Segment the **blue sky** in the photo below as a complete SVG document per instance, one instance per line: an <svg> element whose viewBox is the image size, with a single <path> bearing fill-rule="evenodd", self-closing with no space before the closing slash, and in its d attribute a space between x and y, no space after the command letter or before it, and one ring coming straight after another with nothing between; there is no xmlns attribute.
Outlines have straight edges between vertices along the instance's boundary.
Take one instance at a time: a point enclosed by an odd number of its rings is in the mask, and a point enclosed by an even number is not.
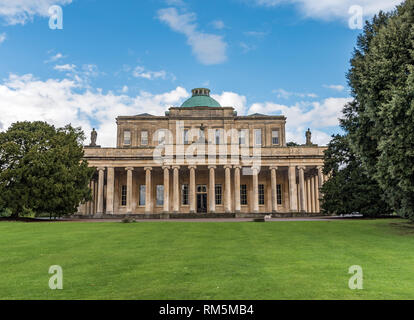
<svg viewBox="0 0 414 320"><path fill-rule="evenodd" d="M105 146L114 146L116 133L115 116L144 113L162 114L170 105L179 106L189 95L192 87L210 87L215 98L224 105L235 106L240 114L254 113L284 114L288 117L287 128L289 140L304 142L304 131L309 127L313 130L316 143L327 144L330 135L339 131L337 118L344 103L350 100L345 76L359 30L349 28L350 6L360 5L365 19L381 9L389 10L401 1L394 0L219 0L200 1L178 0L98 0L0 0L0 130L19 120L47 120L59 126L69 122L82 126L87 133L93 126L98 129L100 143ZM63 10L63 30L49 29L49 10L50 5L60 5Z"/></svg>

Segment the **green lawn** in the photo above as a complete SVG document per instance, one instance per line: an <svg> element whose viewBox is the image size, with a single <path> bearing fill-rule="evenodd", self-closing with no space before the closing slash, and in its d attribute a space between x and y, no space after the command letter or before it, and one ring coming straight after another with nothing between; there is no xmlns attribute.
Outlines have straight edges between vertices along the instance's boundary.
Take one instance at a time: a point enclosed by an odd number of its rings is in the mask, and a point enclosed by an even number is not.
<svg viewBox="0 0 414 320"><path fill-rule="evenodd" d="M414 227L403 220L389 220L368 220L310 222L226 223L145 222L141 223L24 223L0 222L0 299L414 299ZM352 265L360 265L364 272L364 290L350 290L348 286L348 268ZM64 290L50 290L48 286L49 277L48 270L50 265L59 265L63 267Z"/></svg>

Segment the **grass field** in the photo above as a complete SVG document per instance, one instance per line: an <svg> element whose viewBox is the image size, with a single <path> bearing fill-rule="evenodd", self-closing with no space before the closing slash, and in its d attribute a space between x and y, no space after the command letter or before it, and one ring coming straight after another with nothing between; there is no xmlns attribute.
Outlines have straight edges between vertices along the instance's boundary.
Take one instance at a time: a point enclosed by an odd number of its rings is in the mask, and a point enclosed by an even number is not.
<svg viewBox="0 0 414 320"><path fill-rule="evenodd" d="M367 220L308 222L234 223L220 223L150 222L125 224L121 223L32 223L0 222L0 299L414 299L414 226L404 221L394 220ZM361 265L364 273L364 290L350 290L348 286L348 268L353 265ZM48 269L52 265L60 265L63 269L63 290L50 290Z"/></svg>

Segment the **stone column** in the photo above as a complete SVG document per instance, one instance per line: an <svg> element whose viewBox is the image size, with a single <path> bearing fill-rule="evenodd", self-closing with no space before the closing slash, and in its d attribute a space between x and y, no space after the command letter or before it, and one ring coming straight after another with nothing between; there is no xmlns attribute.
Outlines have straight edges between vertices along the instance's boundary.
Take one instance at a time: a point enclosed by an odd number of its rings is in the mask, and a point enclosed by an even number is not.
<svg viewBox="0 0 414 320"><path fill-rule="evenodd" d="M315 186L314 185L315 195L315 212L318 213L320 212L319 195L319 185L318 180L319 180L318 176L315 176L314 182Z"/></svg>
<svg viewBox="0 0 414 320"><path fill-rule="evenodd" d="M240 213L241 209L240 194L240 173L241 167L239 166L234 166L234 194L235 202L234 206L235 210L236 213Z"/></svg>
<svg viewBox="0 0 414 320"><path fill-rule="evenodd" d="M164 202L163 211L164 213L168 213L169 211L169 185L170 187L169 178L169 171L170 167L168 166L163 166L162 168L164 172Z"/></svg>
<svg viewBox="0 0 414 320"><path fill-rule="evenodd" d="M308 177L306 180L307 202L307 212L310 213L312 212L311 195L310 179Z"/></svg>
<svg viewBox="0 0 414 320"><path fill-rule="evenodd" d="M290 211L294 212L298 211L297 194L296 185L296 167L294 166L289 166L288 172L289 178L289 191L290 207Z"/></svg>
<svg viewBox="0 0 414 320"><path fill-rule="evenodd" d="M107 188L106 193L107 191L106 202L106 213L109 214L113 214L114 212L114 187L115 175L115 171L114 167L108 167L107 170Z"/></svg>
<svg viewBox="0 0 414 320"><path fill-rule="evenodd" d="M209 200L209 209L210 213L215 213L215 172L216 166L208 166L209 172L209 192L208 196Z"/></svg>
<svg viewBox="0 0 414 320"><path fill-rule="evenodd" d="M323 186L324 182L324 178L322 170L323 170L323 166L319 166L317 167L318 173L318 184L320 188Z"/></svg>
<svg viewBox="0 0 414 320"><path fill-rule="evenodd" d="M271 185L272 203L272 212L275 213L277 212L277 167L270 167L271 173Z"/></svg>
<svg viewBox="0 0 414 320"><path fill-rule="evenodd" d="M132 213L132 189L133 181L132 183L133 177L133 172L134 168L132 167L128 167L124 169L127 171L127 202L127 213Z"/></svg>
<svg viewBox="0 0 414 320"><path fill-rule="evenodd" d="M92 199L88 202L88 212L87 210L88 215L93 215L93 205L94 189L94 184L92 179L89 184L89 189L90 187Z"/></svg>
<svg viewBox="0 0 414 320"><path fill-rule="evenodd" d="M146 214L150 214L152 209L152 188L151 175L152 167L145 167L144 169L146 173L146 180L145 178L146 183L146 187L145 204L145 212Z"/></svg>
<svg viewBox="0 0 414 320"><path fill-rule="evenodd" d="M193 165L188 167L190 171L190 180L189 193L190 209L190 213L195 213L196 211L196 184L195 186L196 178L195 176L196 166Z"/></svg>
<svg viewBox="0 0 414 320"><path fill-rule="evenodd" d="M299 173L299 193L300 207L302 212L305 212L306 203L305 200L305 187L304 172L305 168L304 166L300 166L298 167Z"/></svg>
<svg viewBox="0 0 414 320"><path fill-rule="evenodd" d="M173 169L173 211L174 213L178 213L179 211L179 171L180 167L178 166L174 166L172 167Z"/></svg>
<svg viewBox="0 0 414 320"><path fill-rule="evenodd" d="M314 213L316 212L315 192L315 188L314 190L315 184L315 176L312 176L310 179L311 198L311 212Z"/></svg>
<svg viewBox="0 0 414 320"><path fill-rule="evenodd" d="M258 200L259 196L258 191L258 169L254 167L252 169L253 187L253 211L254 213L258 213L259 211L259 204Z"/></svg>
<svg viewBox="0 0 414 320"><path fill-rule="evenodd" d="M98 181L98 196L97 211L97 215L103 215L103 209L104 199L103 195L104 189L104 172L105 168L103 167L97 167L99 176Z"/></svg>
<svg viewBox="0 0 414 320"><path fill-rule="evenodd" d="M230 165L226 165L224 166L225 172L225 199L224 197L225 205L225 211L226 213L230 213L231 211L231 167Z"/></svg>

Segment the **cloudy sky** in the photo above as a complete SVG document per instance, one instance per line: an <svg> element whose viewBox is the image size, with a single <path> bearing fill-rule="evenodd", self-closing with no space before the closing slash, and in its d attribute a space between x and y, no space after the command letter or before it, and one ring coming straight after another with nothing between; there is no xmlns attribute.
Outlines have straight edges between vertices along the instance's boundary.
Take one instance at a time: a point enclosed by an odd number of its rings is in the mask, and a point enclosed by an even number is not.
<svg viewBox="0 0 414 320"><path fill-rule="evenodd" d="M339 132L337 119L343 106L350 98L345 76L359 30L350 28L349 22L355 14L355 6L361 6L364 20L381 10L391 10L402 1L396 0L211 0L207 1L173 0L0 0L0 130L6 130L12 122L24 120L45 120L58 126L70 123L82 127L88 136L92 126L98 129L98 144L109 147L115 145L116 126L115 119L119 115L133 115L145 112L162 116L169 106L178 106L189 97L192 87L210 87L214 96L222 105L235 107L240 115L255 113L282 114L287 116L288 141L304 142L304 132L309 127L313 131L315 143L326 144L332 134ZM63 30L51 29L49 7L58 4L63 11Z"/></svg>

